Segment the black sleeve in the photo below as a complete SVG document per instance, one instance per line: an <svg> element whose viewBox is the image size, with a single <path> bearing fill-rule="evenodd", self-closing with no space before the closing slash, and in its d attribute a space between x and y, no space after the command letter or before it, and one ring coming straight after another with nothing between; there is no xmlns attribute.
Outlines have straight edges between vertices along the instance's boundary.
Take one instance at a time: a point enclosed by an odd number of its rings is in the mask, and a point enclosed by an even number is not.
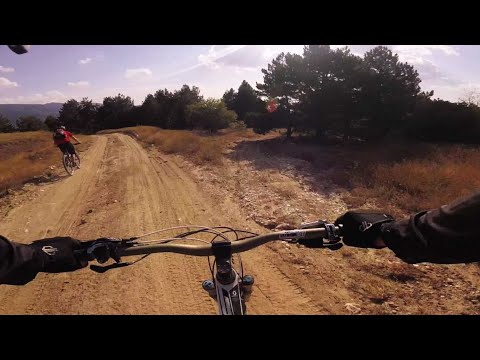
<svg viewBox="0 0 480 360"><path fill-rule="evenodd" d="M39 271L43 268L43 258L36 252L34 248L28 245L12 242L0 235L0 284L19 285L23 285L34 279Z"/></svg>
<svg viewBox="0 0 480 360"><path fill-rule="evenodd" d="M448 264L452 263L480 262L480 191L470 197L458 200L434 210L421 212L407 219L383 225L382 230L382 235L386 245L395 252L398 257L409 263L427 262Z"/></svg>

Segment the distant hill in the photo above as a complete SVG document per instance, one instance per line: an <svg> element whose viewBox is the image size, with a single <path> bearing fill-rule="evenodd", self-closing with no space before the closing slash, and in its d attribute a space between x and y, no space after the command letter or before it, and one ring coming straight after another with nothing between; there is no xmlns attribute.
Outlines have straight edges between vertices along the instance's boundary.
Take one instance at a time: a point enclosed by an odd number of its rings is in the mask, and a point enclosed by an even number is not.
<svg viewBox="0 0 480 360"><path fill-rule="evenodd" d="M61 103L49 103L45 104L0 104L0 113L9 119L13 124L20 116L35 116L43 120L50 115L54 116L58 116L60 110L63 104Z"/></svg>

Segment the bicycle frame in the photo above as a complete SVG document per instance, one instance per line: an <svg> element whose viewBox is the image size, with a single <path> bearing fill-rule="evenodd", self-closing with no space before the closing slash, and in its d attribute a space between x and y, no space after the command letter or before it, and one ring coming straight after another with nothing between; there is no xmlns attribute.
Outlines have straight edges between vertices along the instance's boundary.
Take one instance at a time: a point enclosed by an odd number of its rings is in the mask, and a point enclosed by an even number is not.
<svg viewBox="0 0 480 360"><path fill-rule="evenodd" d="M246 307L243 296L244 292L241 285L241 279L237 272L232 268L232 282L225 284L221 282L218 278L218 273L215 279L216 300L218 305L218 315L246 315Z"/></svg>
<svg viewBox="0 0 480 360"><path fill-rule="evenodd" d="M246 308L243 297L242 280L237 272L232 265L232 261L231 242L224 239L221 239L212 243L212 248L214 256L215 256L216 272L214 280L215 282L216 296L218 307L218 313L221 315L244 315L246 312Z"/></svg>

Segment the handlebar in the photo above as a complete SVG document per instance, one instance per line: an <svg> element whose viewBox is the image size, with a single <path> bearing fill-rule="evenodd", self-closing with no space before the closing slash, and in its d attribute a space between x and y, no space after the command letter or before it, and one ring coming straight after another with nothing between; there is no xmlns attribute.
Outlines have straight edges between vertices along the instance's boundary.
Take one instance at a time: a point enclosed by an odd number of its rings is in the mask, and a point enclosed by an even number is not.
<svg viewBox="0 0 480 360"><path fill-rule="evenodd" d="M99 239L92 241L88 241L84 243L84 249L77 254L81 259L90 261L96 260L102 263L112 258L119 263L121 256L144 255L165 252L181 254L193 256L214 256L214 248L220 244L227 247L232 254L244 252L272 241L283 240L296 240L329 239L324 245L329 245L337 243L340 241L341 226L327 225L323 228L315 228L281 231L231 242L226 240L214 241L210 244L206 245L193 245L162 243L150 245L130 239Z"/></svg>
<svg viewBox="0 0 480 360"><path fill-rule="evenodd" d="M322 238L326 236L326 229L305 229L301 230L283 231L254 237L242 240L231 242L231 253L239 253L247 251L272 241L280 240L293 239L297 240L302 239L309 239ZM135 246L119 250L119 256L125 256L146 254L164 252L169 252L193 256L214 256L212 245L204 245L200 246L196 245L176 244L156 244L158 245L142 246ZM337 226L336 231L340 230Z"/></svg>

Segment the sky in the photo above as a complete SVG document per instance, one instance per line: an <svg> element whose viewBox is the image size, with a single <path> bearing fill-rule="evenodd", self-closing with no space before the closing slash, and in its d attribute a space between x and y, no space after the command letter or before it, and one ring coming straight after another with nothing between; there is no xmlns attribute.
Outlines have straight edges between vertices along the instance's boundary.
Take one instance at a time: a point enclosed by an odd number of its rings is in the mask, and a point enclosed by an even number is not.
<svg viewBox="0 0 480 360"><path fill-rule="evenodd" d="M244 79L254 87L257 82L262 82L262 70L281 51L302 54L303 45L81 45L32 45L28 54L17 55L4 46L0 46L0 104L17 103L41 104L52 102L63 102L72 98L80 100L85 96L100 104L104 97L121 93L131 97L137 106L142 103L147 94L166 88L171 91L178 89L184 84L198 86L205 97L221 97L225 91L231 88L237 89ZM480 88L480 45L388 45L401 59L413 65L418 71L422 80L422 90L434 90L434 97L456 102L467 90ZM354 54L361 55L377 45L348 45ZM334 48L346 45L330 45Z"/></svg>

